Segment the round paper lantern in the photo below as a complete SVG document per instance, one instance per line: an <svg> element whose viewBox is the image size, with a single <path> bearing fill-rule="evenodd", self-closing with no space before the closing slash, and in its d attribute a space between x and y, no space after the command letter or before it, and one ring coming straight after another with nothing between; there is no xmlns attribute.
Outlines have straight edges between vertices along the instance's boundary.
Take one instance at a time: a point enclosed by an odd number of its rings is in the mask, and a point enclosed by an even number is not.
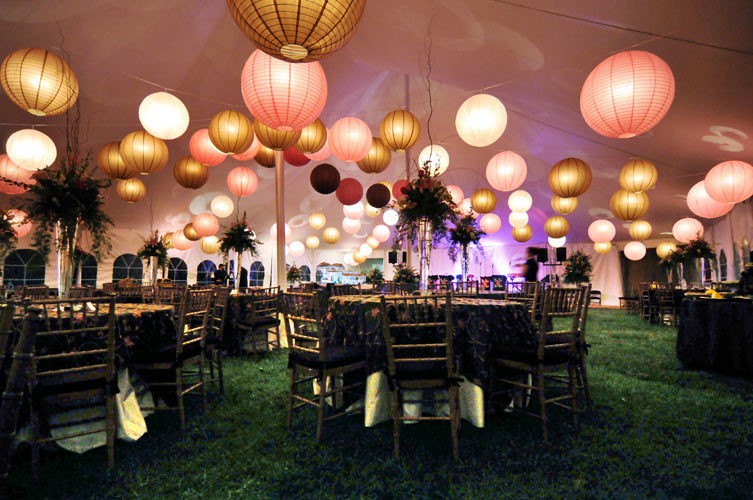
<svg viewBox="0 0 753 500"><path fill-rule="evenodd" d="M320 229L325 226L326 222L326 216L322 213L317 212L310 215L308 220L311 227L315 229Z"/></svg>
<svg viewBox="0 0 753 500"><path fill-rule="evenodd" d="M566 235L569 231L569 222L563 217L559 215L550 217L546 220L544 228L547 235L553 238L560 238Z"/></svg>
<svg viewBox="0 0 753 500"><path fill-rule="evenodd" d="M332 154L332 150L329 144L329 136L327 136L326 142L320 149L315 152L311 153L305 153L306 156L313 161L323 161L329 158Z"/></svg>
<svg viewBox="0 0 753 500"><path fill-rule="evenodd" d="M341 180L339 185L336 190L336 198L344 205L352 205L360 201L363 195L363 188L357 180L353 178L346 178Z"/></svg>
<svg viewBox="0 0 753 500"><path fill-rule="evenodd" d="M304 256L306 248L303 242L295 240L291 242L289 246L289 250L290 256L294 258Z"/></svg>
<svg viewBox="0 0 753 500"><path fill-rule="evenodd" d="M255 136L250 146L244 151L238 154L231 155L232 158L236 160L245 162L254 159L258 153L261 146L261 144L256 136Z"/></svg>
<svg viewBox="0 0 753 500"><path fill-rule="evenodd" d="M119 151L120 142L110 142L101 148L97 156L97 166L109 177L113 179L126 179L134 177L139 173L134 168L130 168L123 160Z"/></svg>
<svg viewBox="0 0 753 500"><path fill-rule="evenodd" d="M292 234L292 230L289 224L285 223L284 226L285 240L286 244L291 238ZM270 228L270 232L272 240L276 240L277 236L277 225L275 222Z"/></svg>
<svg viewBox="0 0 753 500"><path fill-rule="evenodd" d="M213 254L217 253L220 249L221 245L219 238L215 236L202 237L200 241L200 246L202 251L207 254Z"/></svg>
<svg viewBox="0 0 753 500"><path fill-rule="evenodd" d="M566 158L556 163L552 168L549 175L549 184L550 188L554 194L564 198L571 197L577 197L583 194L589 188L592 181L592 173L590 168L583 160L576 158Z"/></svg>
<svg viewBox="0 0 753 500"><path fill-rule="evenodd" d="M189 149L192 157L201 163L208 166L214 166L218 165L224 161L227 155L218 149L214 144L210 138L208 129L198 129L192 136L189 143Z"/></svg>
<svg viewBox="0 0 753 500"><path fill-rule="evenodd" d="M15 132L9 136L6 142L6 152L8 156L17 166L26 170L33 171L40 170L52 165L57 155L57 151L53 141L46 134L34 129L24 129Z"/></svg>
<svg viewBox="0 0 753 500"><path fill-rule="evenodd" d="M334 227L329 227L324 230L322 234L322 238L326 244L334 244L338 242L340 237L340 233L338 229Z"/></svg>
<svg viewBox="0 0 753 500"><path fill-rule="evenodd" d="M364 207L362 203L358 202L352 205L347 205L343 206L343 212L344 216L353 219L360 219L364 214Z"/></svg>
<svg viewBox="0 0 753 500"><path fill-rule="evenodd" d="M471 205L474 211L480 214L484 214L492 212L496 208L497 198L492 190L485 188L481 188L476 191L471 198Z"/></svg>
<svg viewBox="0 0 753 500"><path fill-rule="evenodd" d="M631 223L629 227L629 233L630 237L634 240L640 241L648 239L651 235L652 231L652 226L648 221L642 220L636 220Z"/></svg>
<svg viewBox="0 0 753 500"><path fill-rule="evenodd" d="M164 244L167 249L174 248L172 240L173 240L173 234L172 232L168 232L163 235L162 240Z"/></svg>
<svg viewBox="0 0 753 500"><path fill-rule="evenodd" d="M652 128L664 117L673 101L675 90L675 83L671 69L662 59L649 52L632 50L620 52L609 57L594 68L587 78L581 91L580 102L581 112L587 124L600 135L611 138L630 138L644 133Z"/></svg>
<svg viewBox="0 0 753 500"><path fill-rule="evenodd" d="M420 153L418 159L419 168L423 168L428 167L430 175L435 177L440 175L446 171L450 163L449 153L441 146L433 144L425 147Z"/></svg>
<svg viewBox="0 0 753 500"><path fill-rule="evenodd" d="M466 215L474 217L472 218L477 218L479 214L473 210L472 205L472 198L465 198L457 208L457 212L462 215Z"/></svg>
<svg viewBox="0 0 753 500"><path fill-rule="evenodd" d="M163 169L169 160L169 153L166 143L161 139L155 137L144 131L138 131L127 134L120 142L119 149L120 155L128 167L134 169L141 175L146 175L157 172Z"/></svg>
<svg viewBox="0 0 753 500"><path fill-rule="evenodd" d="M368 236L365 243L373 249L376 249L380 244L380 243L375 237L371 236Z"/></svg>
<svg viewBox="0 0 753 500"><path fill-rule="evenodd" d="M146 185L138 178L132 178L130 179L119 180L116 185L116 192L119 197L129 203L134 203L139 201L146 196Z"/></svg>
<svg viewBox="0 0 753 500"><path fill-rule="evenodd" d="M251 120L243 114L235 110L225 110L214 115L210 121L208 128L209 137L213 145L220 151L226 154L236 154L244 152L250 147L254 138L254 132Z"/></svg>
<svg viewBox="0 0 753 500"><path fill-rule="evenodd" d="M31 230L32 224L30 220L28 220L28 215L25 211L16 209L9 209L7 213L9 221L17 238L22 238L28 234Z"/></svg>
<svg viewBox="0 0 753 500"><path fill-rule="evenodd" d="M486 178L493 188L500 191L512 191L520 187L525 180L527 173L527 167L523 158L517 154L511 151L504 151L493 156L487 165L486 172Z"/></svg>
<svg viewBox="0 0 753 500"><path fill-rule="evenodd" d="M459 186L455 185L447 185L446 188L450 195L452 200L455 205L460 205L464 198L464 194L462 190Z"/></svg>
<svg viewBox="0 0 753 500"><path fill-rule="evenodd" d="M330 164L324 163L313 168L310 175L310 183L315 191L321 194L329 194L335 192L338 188L341 182L340 174L336 168Z"/></svg>
<svg viewBox="0 0 753 500"><path fill-rule="evenodd" d="M367 124L361 120L352 116L348 116L340 119L335 122L330 129L328 136L330 145L334 154L343 161L350 162L358 162L367 156L372 144L372 137L371 132Z"/></svg>
<svg viewBox="0 0 753 500"><path fill-rule="evenodd" d="M240 197L248 196L256 192L258 185L258 177L252 169L246 167L240 166L230 170L227 176L227 183L228 187L233 194Z"/></svg>
<svg viewBox="0 0 753 500"><path fill-rule="evenodd" d="M656 249L657 256L662 259L666 258L671 252L677 251L677 246L674 242L670 241L663 241L659 243Z"/></svg>
<svg viewBox="0 0 753 500"><path fill-rule="evenodd" d="M140 104L138 112L140 122L145 130L152 135L163 140L169 140L179 138L187 129L190 118L187 108L179 98L166 92L156 92L145 97Z"/></svg>
<svg viewBox="0 0 753 500"><path fill-rule="evenodd" d="M366 243L365 243L360 246L358 251L362 255L366 257L370 256L373 252L373 248Z"/></svg>
<svg viewBox="0 0 753 500"><path fill-rule="evenodd" d="M294 147L290 147L284 151L283 156L285 163L289 164L295 167L300 167L308 164L311 160L307 157L301 152Z"/></svg>
<svg viewBox="0 0 753 500"><path fill-rule="evenodd" d="M693 240L700 239L704 233L704 229L702 223L696 219L692 218L682 218L673 224L672 232L675 239L682 243L688 243Z"/></svg>
<svg viewBox="0 0 753 500"><path fill-rule="evenodd" d="M200 163L190 156L179 159L173 167L173 174L175 179L181 186L192 189L197 189L203 186L208 181L209 170L207 166Z"/></svg>
<svg viewBox="0 0 753 500"><path fill-rule="evenodd" d="M736 160L731 160L720 163L713 167L707 174L704 181L705 187L707 192L711 198L719 202L726 203L739 203L753 196L753 166L747 163Z"/></svg>
<svg viewBox="0 0 753 500"><path fill-rule="evenodd" d="M345 217L342 222L342 227L345 232L349 234L353 235L358 232L361 228L362 223L361 223L360 219L353 219Z"/></svg>
<svg viewBox="0 0 753 500"><path fill-rule="evenodd" d="M185 237L190 241L194 242L200 240L201 236L196 230L193 225L193 223L189 223L184 227L182 232Z"/></svg>
<svg viewBox="0 0 753 500"><path fill-rule="evenodd" d="M406 150L415 144L419 137L420 127L418 119L409 111L400 109L388 113L383 119L380 125L380 136L387 146L394 151L402 151Z"/></svg>
<svg viewBox="0 0 753 500"><path fill-rule="evenodd" d="M320 244L320 240L317 236L311 235L306 238L305 243L306 247L310 249L314 249L318 248Z"/></svg>
<svg viewBox="0 0 753 500"><path fill-rule="evenodd" d="M387 209L384 213L382 218L385 224L389 226L394 226L399 220L399 214L396 210L392 209Z"/></svg>
<svg viewBox="0 0 753 500"><path fill-rule="evenodd" d="M183 230L178 230L173 233L172 238L172 245L175 249L184 251L189 249L193 246L193 241L189 240L184 234Z"/></svg>
<svg viewBox="0 0 753 500"><path fill-rule="evenodd" d="M256 136L262 145L273 150L284 150L293 147L298 141L300 137L300 130L288 130L276 129L269 126L256 119L253 125Z"/></svg>
<svg viewBox="0 0 753 500"><path fill-rule="evenodd" d="M31 178L32 173L17 166L5 153L0 156L0 176L9 181L27 184L31 185L37 182ZM7 194L14 195L21 194L28 191L29 188L25 188L0 179L0 192Z"/></svg>
<svg viewBox="0 0 753 500"><path fill-rule="evenodd" d="M356 263L360 264L364 263L367 259L360 251L357 251L353 253L353 259Z"/></svg>
<svg viewBox="0 0 753 500"><path fill-rule="evenodd" d="M356 162L360 170L370 174L383 172L389 165L391 160L391 151L379 137L373 137L370 147L366 156Z"/></svg>
<svg viewBox="0 0 753 500"><path fill-rule="evenodd" d="M533 231L530 225L526 224L525 226L518 228L513 228L512 233L514 239L518 242L526 242L530 240L533 235Z"/></svg>
<svg viewBox="0 0 753 500"><path fill-rule="evenodd" d="M394 183L392 189L392 194L394 198L398 200L402 200L406 195L402 192L403 188L407 187L408 183L406 179L400 179Z"/></svg>
<svg viewBox="0 0 753 500"><path fill-rule="evenodd" d="M487 213L481 217L479 224L481 229L487 234L491 234L495 233L500 230L502 226L502 222L499 216L493 213Z"/></svg>
<svg viewBox="0 0 753 500"><path fill-rule="evenodd" d="M594 220L589 226L588 231L588 236L593 242L598 243L610 242L616 236L616 229L614 225L611 221L604 219Z"/></svg>
<svg viewBox="0 0 753 500"><path fill-rule="evenodd" d="M623 252L624 252L625 257L633 261L637 261L642 259L646 254L646 248L644 244L638 241L631 241L625 245Z"/></svg>
<svg viewBox="0 0 753 500"><path fill-rule="evenodd" d="M706 218L715 218L729 213L735 205L734 203L722 203L717 201L710 197L705 188L705 181L702 180L695 184L689 191L686 200L688 206L692 213L698 216Z"/></svg>
<svg viewBox="0 0 753 500"><path fill-rule="evenodd" d="M376 217L380 215L381 213L381 209L373 206L368 203L367 203L365 207L365 214L369 217ZM391 197L391 195L389 189L387 189L387 191L390 197ZM368 191L367 189L367 193L368 195Z"/></svg>
<svg viewBox="0 0 753 500"><path fill-rule="evenodd" d="M577 208L578 204L578 197L573 197L565 198L555 195L553 195L551 199L551 205L554 210L560 214L565 215L572 212Z"/></svg>
<svg viewBox="0 0 753 500"><path fill-rule="evenodd" d="M610 252L612 247L611 243L609 242L601 242L597 243L594 243L593 247L595 252L601 254L605 254Z"/></svg>
<svg viewBox="0 0 753 500"><path fill-rule="evenodd" d="M658 172L655 166L651 162L641 159L633 159L624 165L620 171L619 180L620 186L624 189L630 192L639 192L646 191L654 187L658 179Z"/></svg>
<svg viewBox="0 0 753 500"><path fill-rule="evenodd" d="M343 263L347 266L353 267L357 267L358 263L353 260L353 252L348 252L350 253L346 253L343 257Z"/></svg>
<svg viewBox="0 0 753 500"><path fill-rule="evenodd" d="M508 206L512 212L524 212L528 211L531 207L533 202L531 195L527 192L523 190L517 190L510 194L508 198Z"/></svg>
<svg viewBox="0 0 753 500"><path fill-rule="evenodd" d="M0 84L7 95L17 106L36 116L52 116L62 114L76 102L80 85L75 74L66 61L53 53L41 48L25 48L14 51L5 58L0 66Z"/></svg>
<svg viewBox="0 0 753 500"><path fill-rule="evenodd" d="M381 243L385 242L391 237L391 232L389 228L385 225L380 224L375 226L372 231L372 235L375 239Z"/></svg>
<svg viewBox="0 0 753 500"><path fill-rule="evenodd" d="M507 124L507 112L501 101L495 97L487 94L477 94L466 99L457 111L455 123L456 129L461 139L469 145L477 147L485 147L497 141L503 133Z"/></svg>
<svg viewBox="0 0 753 500"><path fill-rule="evenodd" d="M529 216L528 216L527 212L518 212L512 211L508 217L508 221L513 228L520 228L528 224L529 220Z"/></svg>
<svg viewBox="0 0 753 500"><path fill-rule="evenodd" d="M195 217L192 223L195 231L201 237L206 237L215 235L219 229L219 220L215 215L206 212L202 212Z"/></svg>
<svg viewBox="0 0 753 500"><path fill-rule="evenodd" d="M318 118L314 122L308 125L301 130L301 134L298 141L295 146L296 150L302 153L315 153L321 150L327 142L328 131L324 123Z"/></svg>
<svg viewBox="0 0 753 500"><path fill-rule="evenodd" d="M257 153L254 159L259 165L265 168L275 168L275 157L274 150L265 146L260 143Z"/></svg>
<svg viewBox="0 0 753 500"><path fill-rule="evenodd" d="M234 204L231 198L225 195L218 195L212 199L210 204L210 208L213 214L220 218L224 218L229 216L233 213L234 209Z"/></svg>
<svg viewBox="0 0 753 500"><path fill-rule="evenodd" d="M368 204L376 208L382 208L387 205L388 205L391 199L391 194L388 188L381 184L377 183L370 186L367 190L366 197Z"/></svg>
<svg viewBox="0 0 753 500"><path fill-rule="evenodd" d="M548 236L548 243L551 247L555 248L559 248L564 246L566 243L566 236L563 236L558 238L554 238L550 236L549 238Z"/></svg>
<svg viewBox="0 0 753 500"><path fill-rule="evenodd" d="M632 193L624 189L620 189L612 195L610 202L610 207L615 216L622 220L629 221L640 219L648 211L649 205L649 200L648 195L644 192L636 193Z"/></svg>

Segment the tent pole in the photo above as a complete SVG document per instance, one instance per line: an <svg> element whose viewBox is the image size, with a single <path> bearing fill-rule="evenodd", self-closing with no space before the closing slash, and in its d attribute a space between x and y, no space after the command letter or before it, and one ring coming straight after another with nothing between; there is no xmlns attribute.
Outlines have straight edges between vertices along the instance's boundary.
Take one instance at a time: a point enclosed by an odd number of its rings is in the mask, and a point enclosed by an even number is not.
<svg viewBox="0 0 753 500"><path fill-rule="evenodd" d="M277 285L283 290L287 289L286 285L285 238L285 221L284 198L284 162L282 150L274 150L275 170L275 184L276 206L276 225L277 229L276 242L276 273Z"/></svg>

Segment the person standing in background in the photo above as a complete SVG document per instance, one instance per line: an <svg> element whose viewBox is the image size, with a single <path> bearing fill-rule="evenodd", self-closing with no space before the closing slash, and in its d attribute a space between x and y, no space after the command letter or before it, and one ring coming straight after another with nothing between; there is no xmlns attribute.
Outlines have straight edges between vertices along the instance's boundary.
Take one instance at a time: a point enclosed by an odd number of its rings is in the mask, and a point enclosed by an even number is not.
<svg viewBox="0 0 753 500"><path fill-rule="evenodd" d="M527 259L522 266L523 271L523 275L526 282L533 282L538 281L538 263L536 257L538 253L538 249L534 247L528 247L526 251L527 253Z"/></svg>
<svg viewBox="0 0 753 500"><path fill-rule="evenodd" d="M224 264L219 264L219 265L213 276L214 283L218 285L226 285L227 280L228 276L227 271L226 273Z"/></svg>

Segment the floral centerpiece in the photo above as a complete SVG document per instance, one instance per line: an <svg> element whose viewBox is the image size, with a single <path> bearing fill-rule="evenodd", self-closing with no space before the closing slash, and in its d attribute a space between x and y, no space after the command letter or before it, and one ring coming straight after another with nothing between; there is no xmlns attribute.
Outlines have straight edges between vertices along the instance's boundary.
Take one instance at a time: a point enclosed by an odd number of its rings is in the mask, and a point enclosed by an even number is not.
<svg viewBox="0 0 753 500"><path fill-rule="evenodd" d="M255 233L247 223L246 213L244 211L242 219L238 219L230 226L226 229L220 241L220 252L223 257L227 258L231 250L237 253L237 269L235 283L235 289L239 290L241 262L243 253L248 252L253 256L257 256L258 252L257 247L263 243L257 238Z"/></svg>
<svg viewBox="0 0 753 500"><path fill-rule="evenodd" d="M699 281L703 284L705 281L705 268L707 259L711 259L716 257L714 250L708 242L701 238L698 238L690 241L682 250L685 261L694 263L695 268L699 276Z"/></svg>
<svg viewBox="0 0 753 500"><path fill-rule="evenodd" d="M462 281L466 281L468 273L468 262L470 245L473 244L480 252L484 252L478 244L482 236L486 235L472 215L463 215L459 220L458 218L454 226L449 232L449 238L450 244L449 251L449 255L452 261L455 262L460 251L462 259L461 261L462 269Z"/></svg>
<svg viewBox="0 0 753 500"><path fill-rule="evenodd" d="M300 282L302 278L302 274L300 268L294 264L288 265L287 274L287 282L292 283Z"/></svg>
<svg viewBox="0 0 753 500"><path fill-rule="evenodd" d="M580 283L589 281L590 274L593 269L590 256L579 250L569 256L566 261L565 266L564 283Z"/></svg>
<svg viewBox="0 0 753 500"><path fill-rule="evenodd" d="M0 211L0 259L3 259L16 248L17 241L17 234L11 223L13 217L6 211Z"/></svg>
<svg viewBox="0 0 753 500"><path fill-rule="evenodd" d="M151 282L154 286L156 282L158 269L164 269L168 263L168 250L163 240L163 236L159 235L159 230L152 230L147 238L142 238L143 244L137 254L138 257L145 260L149 263L151 270ZM164 278L164 270L163 275Z"/></svg>
<svg viewBox="0 0 753 500"><path fill-rule="evenodd" d="M682 265L684 261L684 256L682 248L677 248L679 249L668 252L664 257L660 259L660 264L667 270L668 276L668 282L673 282L673 274L678 274L678 267Z"/></svg>
<svg viewBox="0 0 753 500"><path fill-rule="evenodd" d="M393 279L393 282L397 284L415 284L419 283L419 277L417 273L413 268L406 265L406 264L402 264L395 267L395 271Z"/></svg>
<svg viewBox="0 0 753 500"><path fill-rule="evenodd" d="M384 279L382 270L377 267L372 267L366 274L366 283L377 285L381 285Z"/></svg>

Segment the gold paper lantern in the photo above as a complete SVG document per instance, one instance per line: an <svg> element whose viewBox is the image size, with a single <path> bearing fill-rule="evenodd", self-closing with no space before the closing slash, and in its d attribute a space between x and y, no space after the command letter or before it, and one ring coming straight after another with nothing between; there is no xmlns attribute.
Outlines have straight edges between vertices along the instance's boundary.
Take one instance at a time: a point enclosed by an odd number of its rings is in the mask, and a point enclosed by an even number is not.
<svg viewBox="0 0 753 500"><path fill-rule="evenodd" d="M301 135L295 147L299 152L311 154L319 151L325 146L327 139L327 129L325 125L318 117L315 121L301 130Z"/></svg>
<svg viewBox="0 0 753 500"><path fill-rule="evenodd" d="M259 149L254 159L260 166L267 168L274 168L275 166L274 150L263 145L260 145Z"/></svg>
<svg viewBox="0 0 753 500"><path fill-rule="evenodd" d="M381 214L381 208L378 208L374 207L367 203L365 207L365 214L369 217L376 217Z"/></svg>
<svg viewBox="0 0 753 500"><path fill-rule="evenodd" d="M648 221L642 220L635 220L630 224L629 229L629 234L633 240L637 240L639 241L648 239L651 235L652 231L652 226Z"/></svg>
<svg viewBox="0 0 753 500"><path fill-rule="evenodd" d="M415 144L419 137L420 127L418 119L410 112L406 110L396 110L387 114L383 119L380 126L380 136L387 146L394 151L402 151L406 150Z"/></svg>
<svg viewBox="0 0 753 500"><path fill-rule="evenodd" d="M512 233L514 239L519 242L526 242L530 240L533 235L533 231L530 225L526 224L525 226L518 228L513 228Z"/></svg>
<svg viewBox="0 0 753 500"><path fill-rule="evenodd" d="M162 240L167 249L174 248L172 242L173 237L173 233L171 232L167 232L169 233L164 234L162 238Z"/></svg>
<svg viewBox="0 0 753 500"><path fill-rule="evenodd" d="M76 102L79 90L79 84L75 74L66 61L55 54L46 50L38 48L27 48L14 51L5 58L0 66L0 82L5 92L12 101L21 108L36 116L52 116L62 114Z"/></svg>
<svg viewBox="0 0 753 500"><path fill-rule="evenodd" d="M544 228L547 235L552 238L560 238L567 235L569 231L569 222L563 216L557 215L548 218L545 224Z"/></svg>
<svg viewBox="0 0 753 500"><path fill-rule="evenodd" d="M218 113L211 119L208 128L209 138L216 148L222 152L228 154L238 154L247 150L253 141L254 137L254 130L251 120L241 113L234 110L226 110Z"/></svg>
<svg viewBox="0 0 753 500"><path fill-rule="evenodd" d="M592 175L590 167L582 160L577 158L566 158L556 163L552 168L549 175L549 184L550 188L555 195L565 198L581 196L589 188L592 181Z"/></svg>
<svg viewBox="0 0 753 500"><path fill-rule="evenodd" d="M376 249L380 244L380 243L375 237L371 236L368 236L365 243L373 249Z"/></svg>
<svg viewBox="0 0 753 500"><path fill-rule="evenodd" d="M620 172L619 179L619 183L622 188L630 192L642 192L651 189L656 183L658 179L658 172L655 166L651 162L641 159L633 159L624 165Z"/></svg>
<svg viewBox="0 0 753 500"><path fill-rule="evenodd" d="M640 219L647 211L649 207L649 199L646 192L632 193L624 189L620 189L613 194L610 200L610 207L615 216L622 220L629 221Z"/></svg>
<svg viewBox="0 0 753 500"><path fill-rule="evenodd" d="M190 241L197 241L202 237L196 231L193 226L193 223L188 223L183 229L183 235Z"/></svg>
<svg viewBox="0 0 753 500"><path fill-rule="evenodd" d="M310 214L309 219L309 223L312 228L316 229L320 229L324 227L326 223L326 216L322 213L316 213Z"/></svg>
<svg viewBox="0 0 753 500"><path fill-rule="evenodd" d="M329 244L334 244L338 242L340 237L340 233L338 229L334 227L327 227L323 232L322 237L325 242Z"/></svg>
<svg viewBox="0 0 753 500"><path fill-rule="evenodd" d="M320 240L317 236L311 235L306 238L305 242L305 246L310 249L314 249L318 248L320 244Z"/></svg>
<svg viewBox="0 0 753 500"><path fill-rule="evenodd" d="M127 179L135 177L138 173L135 169L129 167L123 160L119 152L119 142L111 142L102 147L97 156L97 166L109 177L115 179Z"/></svg>
<svg viewBox="0 0 753 500"><path fill-rule="evenodd" d="M138 178L130 178L132 179L119 180L116 186L116 191L119 197L129 203L134 203L139 201L145 197L146 193L146 185Z"/></svg>
<svg viewBox="0 0 753 500"><path fill-rule="evenodd" d="M659 257L663 259L667 257L671 252L677 251L677 246L674 242L670 241L663 241L656 247L656 252Z"/></svg>
<svg viewBox="0 0 753 500"><path fill-rule="evenodd" d="M264 124L258 119L254 121L254 131L262 145L273 150L285 150L295 145L298 141L301 135L301 130L286 131L275 129Z"/></svg>
<svg viewBox="0 0 753 500"><path fill-rule="evenodd" d="M173 168L173 174L177 182L183 187L191 189L197 189L201 187L207 182L209 173L209 167L200 163L191 156L187 156L180 159L176 162Z"/></svg>
<svg viewBox="0 0 753 500"><path fill-rule="evenodd" d="M496 208L497 198L493 191L487 188L480 188L471 196L471 206L474 211L480 214L484 214L492 212Z"/></svg>
<svg viewBox="0 0 753 500"><path fill-rule="evenodd" d="M356 162L357 166L364 172L369 174L380 173L386 169L389 165L391 160L391 151L379 137L372 137L372 143L366 156L366 157Z"/></svg>
<svg viewBox="0 0 753 500"><path fill-rule="evenodd" d="M144 131L138 131L127 134L120 143L119 152L123 160L129 168L135 169L139 174L146 175L160 171L167 164L169 157L168 149L166 143L161 139L155 137Z"/></svg>
<svg viewBox="0 0 753 500"><path fill-rule="evenodd" d="M367 261L367 257L362 254L360 250L353 252L353 259L357 264L361 264Z"/></svg>
<svg viewBox="0 0 753 500"><path fill-rule="evenodd" d="M611 242L596 242L598 243L594 243L594 249L596 253L603 254L609 253L610 252L612 247Z"/></svg>
<svg viewBox="0 0 753 500"><path fill-rule="evenodd" d="M565 198L555 195L553 195L551 199L551 205L554 210L559 213L563 215L568 214L572 212L577 208L578 204L578 197L569 197Z"/></svg>
<svg viewBox="0 0 753 500"><path fill-rule="evenodd" d="M220 249L220 239L216 236L209 236L201 238L200 246L203 252L207 254L213 254L217 253Z"/></svg>

